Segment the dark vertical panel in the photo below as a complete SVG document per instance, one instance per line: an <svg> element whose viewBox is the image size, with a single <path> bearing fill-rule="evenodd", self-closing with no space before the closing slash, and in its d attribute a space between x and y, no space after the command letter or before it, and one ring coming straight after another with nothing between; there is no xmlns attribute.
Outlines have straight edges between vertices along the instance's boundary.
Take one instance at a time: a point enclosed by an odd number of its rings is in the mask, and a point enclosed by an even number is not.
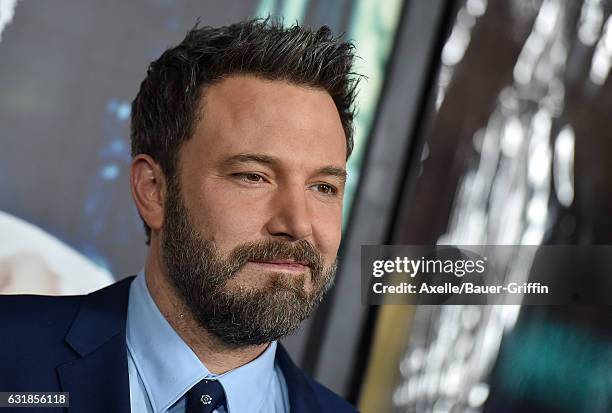
<svg viewBox="0 0 612 413"><path fill-rule="evenodd" d="M357 361L365 356L357 353L360 343L354 339L362 333L368 310L360 303L360 245L385 243L392 221L396 197L400 186L413 132L417 124L431 71L432 57L436 55L440 31L443 27L444 14L448 2L440 0L427 2L412 1L405 4L402 18L398 30L392 59L388 68L383 95L379 104L379 111L368 145L367 157L346 236L341 248L343 264L339 272L325 328L325 336L320 350L315 372L317 378L340 394L346 395L350 393Z"/></svg>

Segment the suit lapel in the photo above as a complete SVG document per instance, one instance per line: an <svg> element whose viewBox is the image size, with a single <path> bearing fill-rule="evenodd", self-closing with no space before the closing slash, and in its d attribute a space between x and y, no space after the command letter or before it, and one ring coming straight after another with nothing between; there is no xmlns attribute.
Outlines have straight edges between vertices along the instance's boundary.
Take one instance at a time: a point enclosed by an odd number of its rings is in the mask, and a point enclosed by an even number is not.
<svg viewBox="0 0 612 413"><path fill-rule="evenodd" d="M63 391L69 392L69 413L101 413L105 412L130 413L129 380L127 363L126 330L127 306L129 294L129 287L134 277L129 277L117 283L83 297L79 311L65 339L66 343L81 357L56 367Z"/></svg>
<svg viewBox="0 0 612 413"><path fill-rule="evenodd" d="M276 352L276 357L285 378L289 397L290 409L291 413L302 413L319 412L323 411L309 382L305 375L292 361L288 353L279 341Z"/></svg>

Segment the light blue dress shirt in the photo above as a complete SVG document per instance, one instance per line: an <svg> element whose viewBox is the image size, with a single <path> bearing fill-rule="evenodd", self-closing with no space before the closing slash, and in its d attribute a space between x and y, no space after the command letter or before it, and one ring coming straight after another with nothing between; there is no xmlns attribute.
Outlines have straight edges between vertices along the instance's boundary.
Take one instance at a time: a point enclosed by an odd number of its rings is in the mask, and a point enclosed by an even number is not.
<svg viewBox="0 0 612 413"><path fill-rule="evenodd" d="M215 375L208 370L162 315L149 293L143 270L130 285L127 321L127 340L131 411L135 413L184 413L186 408L186 394L190 388L204 378L217 379L225 390L227 410L222 408L214 411L218 413L278 413L289 412L289 404L287 386L281 370L275 361L276 341L272 342L264 352L254 360L240 367L220 375Z"/></svg>

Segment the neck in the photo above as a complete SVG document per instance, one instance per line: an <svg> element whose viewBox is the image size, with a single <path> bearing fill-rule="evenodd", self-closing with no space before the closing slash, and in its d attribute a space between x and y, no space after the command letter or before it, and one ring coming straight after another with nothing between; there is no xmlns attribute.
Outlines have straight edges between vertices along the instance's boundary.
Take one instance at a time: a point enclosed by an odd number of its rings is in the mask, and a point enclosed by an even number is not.
<svg viewBox="0 0 612 413"><path fill-rule="evenodd" d="M173 287L161 263L157 254L150 253L146 260L145 271L147 287L155 303L167 321L191 349L210 372L216 374L221 374L239 367L255 359L268 347L269 343L260 345L236 347L225 344L202 327L195 319Z"/></svg>

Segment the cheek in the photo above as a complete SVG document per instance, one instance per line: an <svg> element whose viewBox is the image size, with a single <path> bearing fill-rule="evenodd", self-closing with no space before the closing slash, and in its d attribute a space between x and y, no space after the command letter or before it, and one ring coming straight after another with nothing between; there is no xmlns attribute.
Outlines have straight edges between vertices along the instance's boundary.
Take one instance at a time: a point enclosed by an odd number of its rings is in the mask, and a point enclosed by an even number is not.
<svg viewBox="0 0 612 413"><path fill-rule="evenodd" d="M314 235L319 249L326 261L326 265L331 265L336 258L341 239L342 231L342 210L337 211L329 211L315 215L313 222Z"/></svg>
<svg viewBox="0 0 612 413"><path fill-rule="evenodd" d="M245 206L240 197L228 191L220 191L208 190L204 189L196 200L196 204L192 210L198 223L199 229L208 239L213 240L222 251L229 250L237 245L253 238L261 224L257 221L260 215L254 208Z"/></svg>

